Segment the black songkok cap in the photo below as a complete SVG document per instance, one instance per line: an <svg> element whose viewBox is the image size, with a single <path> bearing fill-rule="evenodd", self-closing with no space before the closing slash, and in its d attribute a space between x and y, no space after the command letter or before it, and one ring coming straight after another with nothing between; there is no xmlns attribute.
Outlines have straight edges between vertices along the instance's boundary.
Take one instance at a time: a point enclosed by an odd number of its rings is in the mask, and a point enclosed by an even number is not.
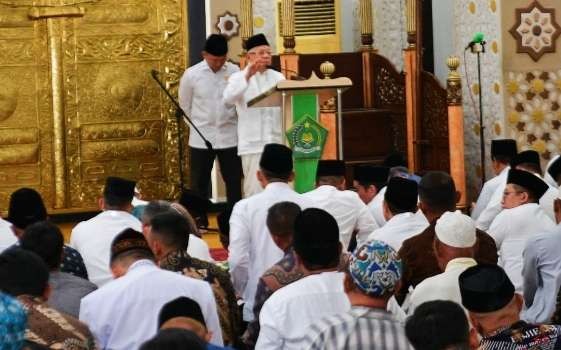
<svg viewBox="0 0 561 350"><path fill-rule="evenodd" d="M222 35L218 34L211 34L207 39L205 43L204 50L208 53L215 56L225 56L228 51L228 46L226 38Z"/></svg>
<svg viewBox="0 0 561 350"><path fill-rule="evenodd" d="M253 36L247 39L246 44L246 50L249 51L253 48L258 46L267 45L265 46L270 46L264 34L260 33Z"/></svg>
<svg viewBox="0 0 561 350"><path fill-rule="evenodd" d="M187 297L182 296L175 299L163 305L158 317L158 329L166 322L171 319L178 317L184 317L193 319L199 322L206 327L206 323L203 314L199 305L197 302Z"/></svg>
<svg viewBox="0 0 561 350"><path fill-rule="evenodd" d="M47 212L43 201L40 194L36 190L29 188L20 188L11 194L10 199L7 220L18 228L23 229L32 224L37 222L47 220Z"/></svg>
<svg viewBox="0 0 561 350"><path fill-rule="evenodd" d="M305 263L316 265L325 265L333 261L333 258L336 257L339 251L339 228L337 223L333 216L326 211L318 208L309 208L304 210L296 217L294 227L293 245L296 252Z"/></svg>
<svg viewBox="0 0 561 350"><path fill-rule="evenodd" d="M320 160L318 164L317 177L326 176L345 176L345 165L344 161L340 160Z"/></svg>
<svg viewBox="0 0 561 350"><path fill-rule="evenodd" d="M558 156L549 167L547 171L552 177L555 181L557 181L557 177L561 174L561 156Z"/></svg>
<svg viewBox="0 0 561 350"><path fill-rule="evenodd" d="M529 172L522 170L514 169L510 169L508 175L507 184L515 184L524 188L531 192L534 197L538 200L542 197L549 188L549 186L541 179L537 176Z"/></svg>
<svg viewBox="0 0 561 350"><path fill-rule="evenodd" d="M389 167L376 166L362 165L355 168L354 173L354 180L363 183L386 183L388 179L389 173Z"/></svg>
<svg viewBox="0 0 561 350"><path fill-rule="evenodd" d="M513 157L510 163L511 168L515 168L517 166L521 164L528 163L536 165L540 170L540 174L541 172L541 166L539 153L533 150L527 150L517 154L517 155Z"/></svg>
<svg viewBox="0 0 561 350"><path fill-rule="evenodd" d="M131 228L127 228L118 234L113 240L111 245L110 260L111 262L121 254L131 250L145 250L151 253L151 250L146 239L143 234Z"/></svg>
<svg viewBox="0 0 561 350"><path fill-rule="evenodd" d="M132 201L134 195L134 191L136 184L136 182L122 178L116 177L107 177L104 189L104 195L108 196L112 196L118 198L130 200Z"/></svg>
<svg viewBox="0 0 561 350"><path fill-rule="evenodd" d="M477 313L487 313L497 311L508 305L514 296L515 290L513 285L503 269L497 265L485 264L480 264L469 268L459 275L459 284L462 301L462 305L469 311Z"/></svg>
<svg viewBox="0 0 561 350"><path fill-rule="evenodd" d="M259 164L262 169L269 171L276 174L285 174L290 173L293 169L292 150L285 145L272 143L265 145Z"/></svg>
<svg viewBox="0 0 561 350"><path fill-rule="evenodd" d="M491 157L506 157L511 158L517 155L517 145L515 140L511 139L500 139L496 140L491 140Z"/></svg>
<svg viewBox="0 0 561 350"><path fill-rule="evenodd" d="M418 201L418 186L416 182L411 180L406 179L401 177L394 177L389 180L384 197L385 200L395 206L399 209L404 210L408 210L416 206Z"/></svg>

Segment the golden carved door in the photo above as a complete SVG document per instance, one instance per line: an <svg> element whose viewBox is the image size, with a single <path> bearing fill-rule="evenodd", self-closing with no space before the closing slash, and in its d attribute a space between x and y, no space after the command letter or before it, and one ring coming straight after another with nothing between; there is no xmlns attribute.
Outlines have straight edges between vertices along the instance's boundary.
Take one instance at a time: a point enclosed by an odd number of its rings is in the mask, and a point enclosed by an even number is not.
<svg viewBox="0 0 561 350"><path fill-rule="evenodd" d="M51 211L80 211L96 209L105 177L112 175L135 179L148 198L174 198L179 190L177 136L177 125L171 105L150 76L150 70L156 69L162 72L162 79L173 92L186 64L186 17L185 0L4 0L0 4L0 79L4 82L0 88L0 208L6 210L9 193L23 185L40 191Z"/></svg>

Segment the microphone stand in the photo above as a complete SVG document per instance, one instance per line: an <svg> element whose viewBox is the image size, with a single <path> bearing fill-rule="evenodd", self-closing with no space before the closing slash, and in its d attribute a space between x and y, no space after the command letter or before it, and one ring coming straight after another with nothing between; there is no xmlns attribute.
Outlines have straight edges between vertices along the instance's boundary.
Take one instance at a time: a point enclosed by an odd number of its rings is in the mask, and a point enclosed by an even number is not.
<svg viewBox="0 0 561 350"><path fill-rule="evenodd" d="M208 150L212 152L213 150L213 146L204 136L181 107L177 101L171 94L162 82L158 77L159 72L155 70L151 70L151 76L172 102L175 105L176 109L175 115L177 119L178 125L178 136L179 158L179 170L180 184L181 191L185 190L184 182L183 169L184 150L183 149L183 139L181 127L181 123L180 122L182 118L186 122L192 127L201 138L204 142Z"/></svg>
<svg viewBox="0 0 561 350"><path fill-rule="evenodd" d="M483 185L486 181L485 160L486 155L485 152L485 138L484 134L485 128L483 121L483 93L481 77L481 54L485 52L485 48L486 42L482 41L479 43L473 43L473 45L470 45L471 52L476 54L477 60L478 83L479 85L479 112L480 134L481 169L482 183Z"/></svg>

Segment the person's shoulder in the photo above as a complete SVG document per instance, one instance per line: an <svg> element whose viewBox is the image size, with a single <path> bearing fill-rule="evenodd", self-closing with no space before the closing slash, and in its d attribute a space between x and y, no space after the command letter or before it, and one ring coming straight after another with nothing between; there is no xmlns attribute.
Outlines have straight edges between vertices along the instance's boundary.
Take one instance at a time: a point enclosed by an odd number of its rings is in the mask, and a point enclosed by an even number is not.
<svg viewBox="0 0 561 350"><path fill-rule="evenodd" d="M210 275L213 275L217 277L224 278L229 278L230 274L224 269L213 263L196 258L192 257L191 258L191 267L195 269L202 269L207 270Z"/></svg>
<svg viewBox="0 0 561 350"><path fill-rule="evenodd" d="M235 73L240 72L240 66L232 62L228 61L226 61L225 66L227 70L230 74L234 74Z"/></svg>
<svg viewBox="0 0 561 350"><path fill-rule="evenodd" d="M402 249L408 250L411 249L415 249L416 246L421 242L429 241L432 243L434 236L434 226L429 225L428 227L427 227L421 232L403 241L402 245Z"/></svg>

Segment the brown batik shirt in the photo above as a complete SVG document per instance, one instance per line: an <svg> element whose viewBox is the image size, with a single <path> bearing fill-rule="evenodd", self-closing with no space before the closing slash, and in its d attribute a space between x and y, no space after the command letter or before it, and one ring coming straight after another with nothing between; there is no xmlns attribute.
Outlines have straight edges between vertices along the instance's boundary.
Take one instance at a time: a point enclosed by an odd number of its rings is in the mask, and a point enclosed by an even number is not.
<svg viewBox="0 0 561 350"><path fill-rule="evenodd" d="M51 349L78 350L83 350L96 349L94 338L86 325L75 318L71 316L57 311L48 306L43 299L26 295L22 295L17 297L28 313L28 326L25 336L26 340L31 341Z"/></svg>
<svg viewBox="0 0 561 350"><path fill-rule="evenodd" d="M217 305L217 309L224 342L225 345L235 345L240 331L241 323L241 318L234 289L228 272L214 264L191 257L185 252L180 250L171 253L159 261L159 264L162 269L179 272L186 276L208 282L212 288Z"/></svg>

